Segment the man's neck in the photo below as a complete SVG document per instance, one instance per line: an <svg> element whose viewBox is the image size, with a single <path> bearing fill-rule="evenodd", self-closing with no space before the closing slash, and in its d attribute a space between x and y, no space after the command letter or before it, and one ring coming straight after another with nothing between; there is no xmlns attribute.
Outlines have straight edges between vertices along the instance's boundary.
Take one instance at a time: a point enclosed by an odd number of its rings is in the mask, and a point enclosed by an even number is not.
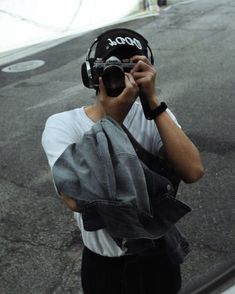
<svg viewBox="0 0 235 294"><path fill-rule="evenodd" d="M95 103L95 104L87 106L86 108L85 106L85 112L88 117L94 122L98 122L100 119L104 117L104 112L101 106L97 103Z"/></svg>

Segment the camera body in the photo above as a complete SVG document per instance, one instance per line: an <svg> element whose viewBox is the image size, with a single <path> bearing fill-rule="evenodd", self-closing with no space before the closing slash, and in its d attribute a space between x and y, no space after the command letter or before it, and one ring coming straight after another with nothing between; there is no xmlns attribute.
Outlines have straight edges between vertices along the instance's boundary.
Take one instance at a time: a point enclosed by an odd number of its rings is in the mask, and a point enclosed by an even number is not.
<svg viewBox="0 0 235 294"><path fill-rule="evenodd" d="M135 64L129 61L129 59L121 60L114 56L112 56L105 61L101 58L90 58L87 62L83 64L82 73L83 82L86 87L91 88L98 89L99 85L99 77L102 77L102 79L108 95L112 97L118 96L122 92L125 87L125 72L129 72L133 68Z"/></svg>

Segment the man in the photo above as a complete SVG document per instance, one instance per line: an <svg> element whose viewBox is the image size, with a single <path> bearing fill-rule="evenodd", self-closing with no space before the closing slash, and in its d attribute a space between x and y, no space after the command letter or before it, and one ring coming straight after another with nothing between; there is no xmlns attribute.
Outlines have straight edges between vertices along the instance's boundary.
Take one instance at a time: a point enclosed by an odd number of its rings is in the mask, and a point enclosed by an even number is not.
<svg viewBox="0 0 235 294"><path fill-rule="evenodd" d="M193 183L203 176L203 167L198 150L185 134L170 111L165 104L160 102L156 92L156 71L153 65L153 56L146 40L139 33L126 29L114 29L101 34L94 42L89 50L86 63L82 66L84 86L96 89L97 95L93 105L83 107L53 115L47 121L42 139L42 143L52 169L67 147L75 143L81 142L88 131L103 118L110 117L118 124L123 124L143 147L153 154L162 153L181 179L186 183ZM118 245L105 228L92 231L84 230L84 220L85 214L79 213L80 209L77 201L70 194L58 191L67 207L73 211L82 235L84 246L81 277L84 294L113 293L111 294L134 293L148 294L152 293L171 294L179 292L181 281L179 265L180 261L169 258L170 254L166 254L165 246L167 241L171 252L178 251L174 247L181 248L181 255L185 255L182 237L177 233L172 233L173 239L180 239L176 247L170 240L158 243L158 247L140 254L129 254L125 248ZM94 45L96 45L95 54L95 59L101 59L105 61L114 56L124 62L127 58L134 66L124 74L124 86L120 93L111 97L107 93L107 86L105 86L104 75L100 74L96 85L89 69L93 66L94 59L89 58ZM141 93L150 110L151 119L146 119L142 106L136 99Z"/></svg>

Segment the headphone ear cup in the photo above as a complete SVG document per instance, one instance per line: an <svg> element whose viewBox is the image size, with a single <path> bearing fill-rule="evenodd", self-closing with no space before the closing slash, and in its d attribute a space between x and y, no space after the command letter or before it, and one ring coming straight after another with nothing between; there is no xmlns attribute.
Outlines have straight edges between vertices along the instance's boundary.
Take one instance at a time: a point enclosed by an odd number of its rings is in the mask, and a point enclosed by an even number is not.
<svg viewBox="0 0 235 294"><path fill-rule="evenodd" d="M85 87L90 88L91 83L88 73L87 62L89 61L87 61L83 63L81 69L81 74L83 83Z"/></svg>

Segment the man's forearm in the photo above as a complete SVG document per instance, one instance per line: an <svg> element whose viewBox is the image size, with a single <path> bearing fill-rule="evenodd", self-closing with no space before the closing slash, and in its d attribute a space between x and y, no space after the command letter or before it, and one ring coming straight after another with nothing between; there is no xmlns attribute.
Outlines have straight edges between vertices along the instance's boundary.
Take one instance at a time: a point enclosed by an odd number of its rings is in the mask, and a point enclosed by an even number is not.
<svg viewBox="0 0 235 294"><path fill-rule="evenodd" d="M191 183L196 181L202 177L204 171L203 166L199 152L195 145L191 141L186 135L175 123L171 118L167 112L165 111L156 118L155 122L161 137L163 143L164 151L168 161L173 167L185 183Z"/></svg>

